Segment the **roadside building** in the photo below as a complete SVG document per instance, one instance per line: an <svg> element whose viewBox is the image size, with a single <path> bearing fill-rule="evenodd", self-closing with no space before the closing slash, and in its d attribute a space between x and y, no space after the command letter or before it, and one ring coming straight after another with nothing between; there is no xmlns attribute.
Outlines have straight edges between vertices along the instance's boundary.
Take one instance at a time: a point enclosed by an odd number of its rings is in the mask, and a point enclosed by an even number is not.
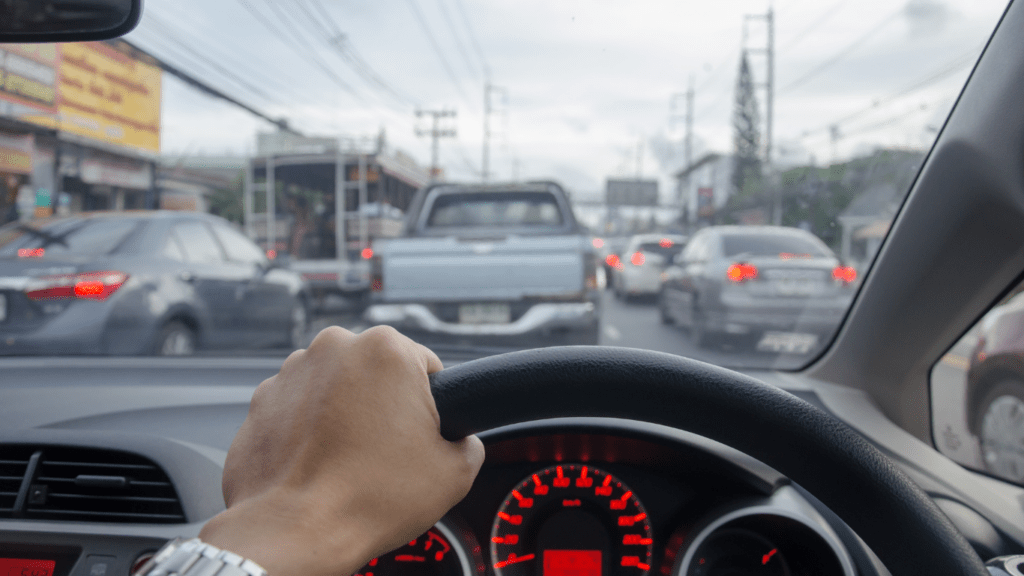
<svg viewBox="0 0 1024 576"><path fill-rule="evenodd" d="M677 181L677 201L684 212L688 225L694 227L713 222L716 212L725 206L731 194L732 188L731 180L733 167L733 160L731 155L710 152L674 175Z"/></svg>
<svg viewBox="0 0 1024 576"><path fill-rule="evenodd" d="M119 41L57 44L0 44L0 72L5 80L0 86L0 222L99 209L127 209L156 207L155 164L160 144L161 71L155 60Z"/></svg>

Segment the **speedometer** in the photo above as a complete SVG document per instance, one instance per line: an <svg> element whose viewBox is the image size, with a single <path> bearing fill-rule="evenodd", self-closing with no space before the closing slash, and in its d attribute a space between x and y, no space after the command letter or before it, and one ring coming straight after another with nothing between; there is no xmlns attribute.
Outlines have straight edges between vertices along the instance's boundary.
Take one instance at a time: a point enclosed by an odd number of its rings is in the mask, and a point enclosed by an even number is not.
<svg viewBox="0 0 1024 576"><path fill-rule="evenodd" d="M492 527L490 549L495 576L647 576L650 570L653 547L652 531L646 510L631 490L617 478L601 470L581 464L551 466L530 475L508 494L496 516Z"/></svg>

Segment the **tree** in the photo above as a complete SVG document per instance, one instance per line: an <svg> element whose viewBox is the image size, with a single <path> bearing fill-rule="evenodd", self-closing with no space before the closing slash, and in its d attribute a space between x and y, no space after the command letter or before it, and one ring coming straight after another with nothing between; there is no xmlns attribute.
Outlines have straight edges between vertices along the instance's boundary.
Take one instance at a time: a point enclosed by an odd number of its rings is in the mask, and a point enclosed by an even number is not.
<svg viewBox="0 0 1024 576"><path fill-rule="evenodd" d="M741 57L739 74L736 86L733 120L735 153L732 177L732 183L737 194L749 194L754 186L760 181L761 175L760 140L760 118L756 99L754 82L745 51Z"/></svg>

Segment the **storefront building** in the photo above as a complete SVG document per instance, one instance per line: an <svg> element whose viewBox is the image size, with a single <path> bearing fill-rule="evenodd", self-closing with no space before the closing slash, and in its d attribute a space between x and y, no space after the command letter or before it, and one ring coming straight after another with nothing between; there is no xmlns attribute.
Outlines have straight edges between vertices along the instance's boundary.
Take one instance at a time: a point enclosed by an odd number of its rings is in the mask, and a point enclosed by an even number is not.
<svg viewBox="0 0 1024 576"><path fill-rule="evenodd" d="M160 131L161 72L155 60L118 41L62 44L0 45L0 223L92 210L119 210L158 207L155 184L155 162L159 153Z"/></svg>

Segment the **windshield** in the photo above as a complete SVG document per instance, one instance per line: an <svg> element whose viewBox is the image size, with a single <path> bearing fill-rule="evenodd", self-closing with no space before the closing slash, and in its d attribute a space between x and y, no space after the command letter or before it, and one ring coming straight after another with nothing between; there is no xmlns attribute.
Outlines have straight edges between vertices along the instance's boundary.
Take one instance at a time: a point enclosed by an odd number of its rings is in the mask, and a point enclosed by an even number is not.
<svg viewBox="0 0 1024 576"><path fill-rule="evenodd" d="M554 226L562 224L563 217L554 195L547 193L532 193L509 192L505 193L476 194L472 193L461 194L453 193L442 195L433 202L427 222L427 226L435 228L452 227L483 227Z"/></svg>
<svg viewBox="0 0 1024 576"><path fill-rule="evenodd" d="M798 369L820 355L833 339L932 145L1003 10L1006 0L925 0L676 2L384 2L150 0L138 28L122 39L97 43L0 45L0 354L264 356L282 358L331 324L357 332L384 323L437 350L446 362L537 346L596 344L651 349L731 367Z"/></svg>

